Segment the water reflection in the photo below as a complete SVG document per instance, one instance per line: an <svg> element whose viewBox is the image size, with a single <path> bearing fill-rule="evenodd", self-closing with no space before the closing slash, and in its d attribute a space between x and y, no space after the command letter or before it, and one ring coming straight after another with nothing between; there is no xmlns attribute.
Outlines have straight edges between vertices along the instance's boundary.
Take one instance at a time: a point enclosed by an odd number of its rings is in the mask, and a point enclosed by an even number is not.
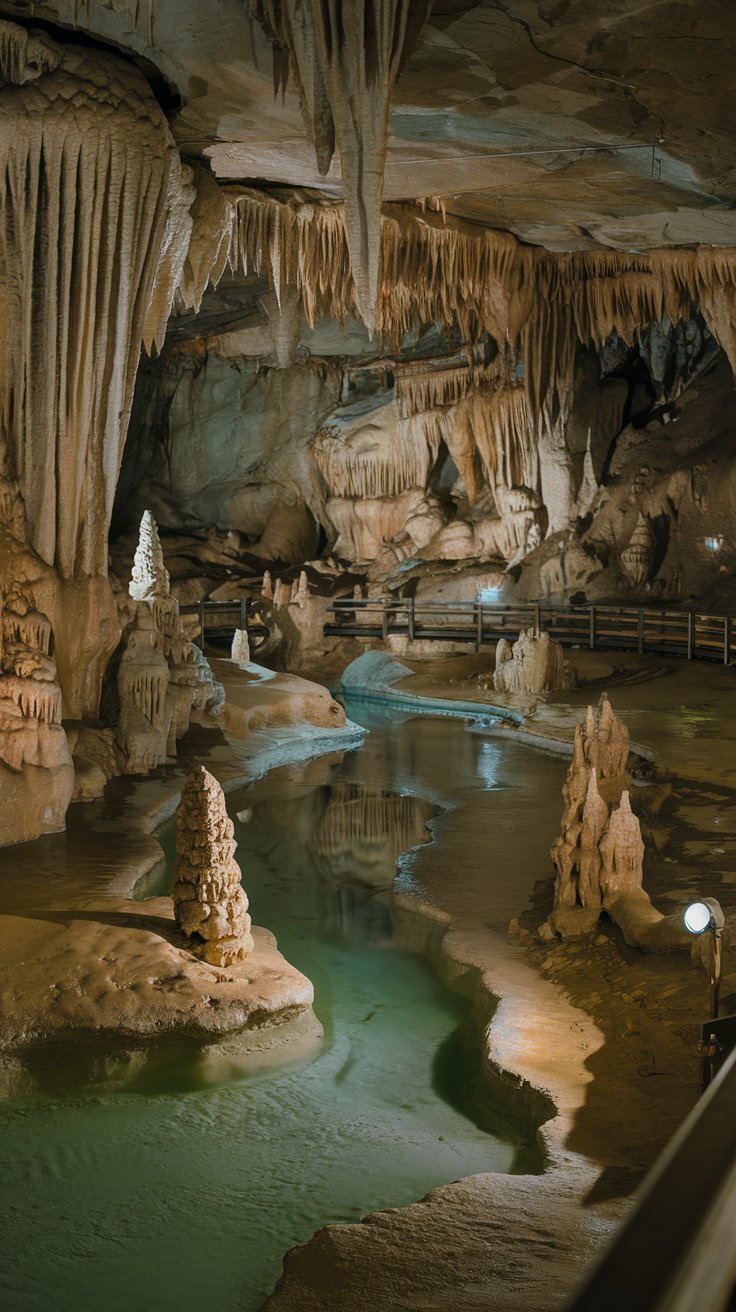
<svg viewBox="0 0 736 1312"><path fill-rule="evenodd" d="M254 857L267 862L277 883L279 870L300 870L298 906L292 901L292 915L310 921L322 938L337 935L347 939L377 942L391 938L390 896L398 856L430 838L426 825L436 811L430 802L413 796L393 794L378 787L343 781L308 788L292 786L288 793L264 799L237 813L236 833L242 870L249 870ZM252 897L252 886L245 880Z"/></svg>

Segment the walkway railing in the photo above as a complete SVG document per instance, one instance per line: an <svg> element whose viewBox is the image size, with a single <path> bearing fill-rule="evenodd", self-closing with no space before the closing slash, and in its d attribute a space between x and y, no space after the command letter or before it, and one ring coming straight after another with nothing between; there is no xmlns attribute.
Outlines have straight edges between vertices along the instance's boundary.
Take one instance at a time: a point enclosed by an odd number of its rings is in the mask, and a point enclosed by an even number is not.
<svg viewBox="0 0 736 1312"><path fill-rule="evenodd" d="M733 1307L736 1280L736 1052L732 1053L648 1177L636 1204L603 1257L568 1306L568 1312L697 1312L722 1312Z"/></svg>
<svg viewBox="0 0 736 1312"><path fill-rule="evenodd" d="M471 642L478 651L484 643L504 637L513 642L523 628L540 627L564 646L583 646L591 650L604 649L679 656L689 659L705 659L728 664L736 658L736 639L732 617L677 609L639 609L616 606L559 607L544 604L494 605L477 602L427 602L414 599L385 598L376 600L338 599L328 608L334 617L326 622L324 632L328 635L387 638L391 633L406 636L409 640Z"/></svg>
<svg viewBox="0 0 736 1312"><path fill-rule="evenodd" d="M246 597L233 601L202 601L192 604L180 606L180 614L185 615L197 614L199 621L200 633L196 641L203 648L207 634L211 636L232 633L238 628L247 630L254 651L263 645L270 635L270 629L257 612L258 603Z"/></svg>

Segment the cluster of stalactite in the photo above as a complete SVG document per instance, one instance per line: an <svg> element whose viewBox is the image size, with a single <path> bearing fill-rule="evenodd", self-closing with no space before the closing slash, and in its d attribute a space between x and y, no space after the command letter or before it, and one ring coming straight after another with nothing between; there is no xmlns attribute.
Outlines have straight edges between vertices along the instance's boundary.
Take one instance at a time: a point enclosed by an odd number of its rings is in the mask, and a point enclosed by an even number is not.
<svg viewBox="0 0 736 1312"><path fill-rule="evenodd" d="M0 429L8 441L25 501L31 546L65 578L105 571L107 532L141 342L160 344L189 244L193 190L183 169L165 118L137 71L114 56L57 43L10 23L0 22L0 89L4 110L0 142L0 290Z"/></svg>
<svg viewBox="0 0 736 1312"><path fill-rule="evenodd" d="M410 488L426 486L439 449L440 433L436 424L422 422L423 417L419 417L419 422L409 421L398 425L394 431L390 448L379 445L365 450L355 449L342 440L340 429L329 425L320 431L310 445L310 450L323 478L333 496L359 498L394 498Z"/></svg>
<svg viewBox="0 0 736 1312"><path fill-rule="evenodd" d="M520 244L513 235L454 222L415 206L386 205L381 222L382 275L374 320L380 336L396 351L405 333L420 324L432 323L472 344L485 332L523 359L525 388L533 413L540 414L545 403L553 421L569 396L576 354L580 345L600 347L614 331L626 344L633 344L641 327L666 318L676 324L699 310L736 368L736 251L730 249L662 250L641 254L589 250L558 255ZM360 308L355 295L343 205L281 202L262 193L250 191L232 195L230 265L269 275L275 287L294 285L299 289L309 324L328 314L341 323Z"/></svg>
<svg viewBox="0 0 736 1312"><path fill-rule="evenodd" d="M445 368L429 367L422 361L395 364L393 369L395 393L400 415L404 418L455 404L478 389L497 389L510 383L510 362L506 354L499 356L489 364L480 365L472 363Z"/></svg>
<svg viewBox="0 0 736 1312"><path fill-rule="evenodd" d="M432 6L432 0L352 0L348 22L339 5L328 5L319 0L250 0L250 10L274 45L274 87L285 86L290 67L296 84L307 135L314 146L320 174L327 174L336 148L339 152L345 200L345 240L350 253L356 307L370 330L374 325L382 258L380 224L391 88L407 62L420 29Z"/></svg>

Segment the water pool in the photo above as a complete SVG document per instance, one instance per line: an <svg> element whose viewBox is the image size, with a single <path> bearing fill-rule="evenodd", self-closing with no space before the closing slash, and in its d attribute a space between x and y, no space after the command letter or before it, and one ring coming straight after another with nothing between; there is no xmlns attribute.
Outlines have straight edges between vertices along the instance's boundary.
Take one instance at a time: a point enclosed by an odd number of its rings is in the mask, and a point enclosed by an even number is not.
<svg viewBox="0 0 736 1312"><path fill-rule="evenodd" d="M159 1047L125 1092L77 1088L86 1068L84 1052L67 1060L56 1081L46 1069L43 1095L0 1107L0 1157L3 1248L0 1301L14 1312L187 1311L216 1306L220 1312L255 1311L278 1278L284 1251L328 1222L356 1220L372 1209L409 1203L439 1184L476 1172L537 1169L536 1149L495 1110L475 1097L476 1047L466 1032L466 1007L443 987L424 960L393 945L388 894L398 853L425 839L430 806L408 793L434 791L415 783L423 751L420 721L393 719L372 731L366 747L333 764L325 761L278 771L246 794L230 799L244 880L256 922L273 929L285 956L313 979L325 1040L312 1059L217 1087L197 1088L197 1048L184 1041ZM431 739L464 788L503 788L503 747L485 743L456 723L435 721Z"/></svg>

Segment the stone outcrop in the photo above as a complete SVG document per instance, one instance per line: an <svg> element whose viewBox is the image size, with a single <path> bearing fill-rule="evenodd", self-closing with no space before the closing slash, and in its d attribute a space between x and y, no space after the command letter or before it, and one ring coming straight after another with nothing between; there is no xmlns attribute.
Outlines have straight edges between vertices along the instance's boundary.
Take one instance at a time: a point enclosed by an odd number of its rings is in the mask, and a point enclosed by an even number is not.
<svg viewBox="0 0 736 1312"><path fill-rule="evenodd" d="M217 712L224 702L224 690L213 678L209 665L200 649L187 638L180 618L178 601L171 594L156 524L149 512L144 512L129 589L133 604L132 618L124 636L117 676L119 706L116 739L122 754L124 774L147 773L176 755L176 742L188 731L192 709Z"/></svg>
<svg viewBox="0 0 736 1312"><path fill-rule="evenodd" d="M228 817L223 792L217 781L203 766L198 766L189 776L183 790L177 818L176 855L172 893L176 921L195 955L214 966L230 966L243 960L253 949L248 901L241 885L241 871L234 857L236 846L232 821Z"/></svg>
<svg viewBox="0 0 736 1312"><path fill-rule="evenodd" d="M570 681L562 647L545 632L535 629L521 632L519 638L512 646L504 639L500 639L496 648L496 661L494 675L494 689L498 691L520 694L540 695L545 692L566 687Z"/></svg>

